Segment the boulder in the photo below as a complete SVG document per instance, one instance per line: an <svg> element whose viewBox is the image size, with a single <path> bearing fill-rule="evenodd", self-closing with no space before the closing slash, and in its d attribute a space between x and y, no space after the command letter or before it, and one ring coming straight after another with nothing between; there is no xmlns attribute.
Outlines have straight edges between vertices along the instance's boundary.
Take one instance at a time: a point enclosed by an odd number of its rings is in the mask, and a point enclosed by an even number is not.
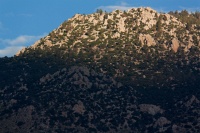
<svg viewBox="0 0 200 133"><path fill-rule="evenodd" d="M155 115L159 113L161 114L165 111L158 106L151 104L140 104L139 107L141 112L147 113L153 115Z"/></svg>
<svg viewBox="0 0 200 133"><path fill-rule="evenodd" d="M156 43L154 39L151 35L147 34L140 34L139 37L140 42L141 40L142 45L152 46L153 44L153 46L157 44Z"/></svg>
<svg viewBox="0 0 200 133"><path fill-rule="evenodd" d="M177 38L173 38L171 46L173 51L176 53L179 47L179 43L180 43L178 39Z"/></svg>

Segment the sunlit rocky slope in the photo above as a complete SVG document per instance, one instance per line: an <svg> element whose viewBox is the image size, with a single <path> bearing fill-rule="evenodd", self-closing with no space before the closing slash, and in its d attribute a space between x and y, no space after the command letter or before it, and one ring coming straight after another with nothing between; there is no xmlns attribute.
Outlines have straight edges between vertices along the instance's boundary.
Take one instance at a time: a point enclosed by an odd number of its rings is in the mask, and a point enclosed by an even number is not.
<svg viewBox="0 0 200 133"><path fill-rule="evenodd" d="M198 65L199 61L200 34L199 29L199 21L193 24L185 23L172 15L160 13L158 13L154 10L150 8L138 8L134 9L131 9L127 11L121 11L117 10L110 13L100 11L96 13L88 15L82 15L78 14L66 21L53 31L47 36L37 41L34 45L19 52L17 55L26 56L26 54L39 56L48 55L46 51L48 51L56 56L59 56L65 60L72 62L77 65L84 65L95 68L102 73L106 73L122 80L128 76L128 80L132 80L136 82L137 79L144 79L158 83L153 80L158 78L165 82L164 85L169 81L179 79L174 76L181 77L187 74L178 70L174 64L178 65L184 69L184 67L192 67L192 71L199 71ZM178 73L173 76L167 76L167 79L163 79L166 75L177 72ZM41 50L42 54L37 52ZM191 19L187 15L186 18ZM133 83L136 85L140 83ZM70 66L73 63L69 63Z"/></svg>
<svg viewBox="0 0 200 133"><path fill-rule="evenodd" d="M68 132L132 132L200 132L200 68L200 12L190 13L186 11L165 13L159 13L149 7L147 8L136 8L125 11L116 10L109 13L99 10L95 13L87 15L77 14L64 22L60 26L45 37L38 40L35 44L20 51L12 58L0 58L0 132L35 132L33 133L43 132L61 133Z"/></svg>

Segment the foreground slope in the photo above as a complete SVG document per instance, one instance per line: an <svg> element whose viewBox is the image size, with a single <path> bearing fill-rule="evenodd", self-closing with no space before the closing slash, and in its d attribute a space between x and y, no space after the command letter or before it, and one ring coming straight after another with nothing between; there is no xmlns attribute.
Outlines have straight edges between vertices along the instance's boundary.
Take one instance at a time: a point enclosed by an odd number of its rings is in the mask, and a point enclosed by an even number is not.
<svg viewBox="0 0 200 133"><path fill-rule="evenodd" d="M48 74L42 77L35 83L29 83L22 81L17 82L11 85L7 85L4 89L1 90L1 113L0 130L3 132L65 132L142 132L199 132L200 125L199 120L200 103L199 98L199 91L195 91L195 87L191 85L191 88L175 88L179 90L159 89L150 89L134 88L130 86L125 86L118 82L117 82L110 76L95 72L94 70L83 67L74 66L70 68L64 68L52 74Z"/></svg>

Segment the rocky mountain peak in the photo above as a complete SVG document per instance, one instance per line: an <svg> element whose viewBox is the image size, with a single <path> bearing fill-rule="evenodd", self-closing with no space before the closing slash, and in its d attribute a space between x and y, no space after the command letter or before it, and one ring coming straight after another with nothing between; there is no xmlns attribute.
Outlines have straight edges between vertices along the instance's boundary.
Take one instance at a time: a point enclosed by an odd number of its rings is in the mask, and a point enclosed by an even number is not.
<svg viewBox="0 0 200 133"><path fill-rule="evenodd" d="M194 45L198 45L200 44L195 44L193 39L200 40L199 36L192 33L194 32L198 33L198 30L193 30L193 32L186 30L182 33L181 31L185 29L187 23L183 23L173 16L169 14L165 13L159 13L149 7L143 7L139 8L133 8L126 11L115 10L108 13L101 10L95 13L86 15L77 14L63 23L56 29L52 31L49 35L41 39L31 46L29 47L34 49L38 47L42 48L42 49L46 46L51 47L56 45L61 46L67 44L71 48L78 47L78 53L82 50L87 43L94 43L98 45L102 42L108 44L108 40L113 39L120 39L122 44L127 41L132 42L133 36L138 41L137 43L141 42L142 45L153 46L160 44L163 44L166 49L171 50L171 49L175 52L177 52L178 47L181 46L186 49L184 51L189 51L190 47ZM22 50L16 54L18 55L24 52L24 50ZM191 38L190 36L196 36ZM190 38L188 41L188 37Z"/></svg>

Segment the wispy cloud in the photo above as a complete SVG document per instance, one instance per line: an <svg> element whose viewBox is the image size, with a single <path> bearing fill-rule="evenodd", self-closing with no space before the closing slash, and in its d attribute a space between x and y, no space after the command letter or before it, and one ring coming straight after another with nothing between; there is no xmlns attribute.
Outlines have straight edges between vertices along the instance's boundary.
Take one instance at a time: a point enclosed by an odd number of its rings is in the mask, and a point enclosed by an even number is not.
<svg viewBox="0 0 200 133"><path fill-rule="evenodd" d="M0 38L0 45L2 45L0 51L0 57L9 56L14 56L12 55L16 54L16 52L25 47L29 46L34 43L34 42L38 40L46 35L46 33L42 34L44 35L33 36L27 35L22 35L17 37L13 39L4 39Z"/></svg>
<svg viewBox="0 0 200 133"><path fill-rule="evenodd" d="M13 39L1 39L0 37L0 43L6 45L13 46L16 45L14 46L19 45L24 45L28 44L33 43L37 40L45 36L46 34L45 32L45 34L37 36L23 35L17 37Z"/></svg>
<svg viewBox="0 0 200 133"><path fill-rule="evenodd" d="M107 11L112 11L117 9L120 10L127 10L133 8L137 8L133 6L131 6L128 4L124 2L122 2L118 5L114 5L106 6L101 6L96 9L101 9Z"/></svg>
<svg viewBox="0 0 200 133"><path fill-rule="evenodd" d="M10 46L3 49L0 49L0 57L6 57L4 56L10 57L17 53L17 52L23 48L25 47L23 46Z"/></svg>

